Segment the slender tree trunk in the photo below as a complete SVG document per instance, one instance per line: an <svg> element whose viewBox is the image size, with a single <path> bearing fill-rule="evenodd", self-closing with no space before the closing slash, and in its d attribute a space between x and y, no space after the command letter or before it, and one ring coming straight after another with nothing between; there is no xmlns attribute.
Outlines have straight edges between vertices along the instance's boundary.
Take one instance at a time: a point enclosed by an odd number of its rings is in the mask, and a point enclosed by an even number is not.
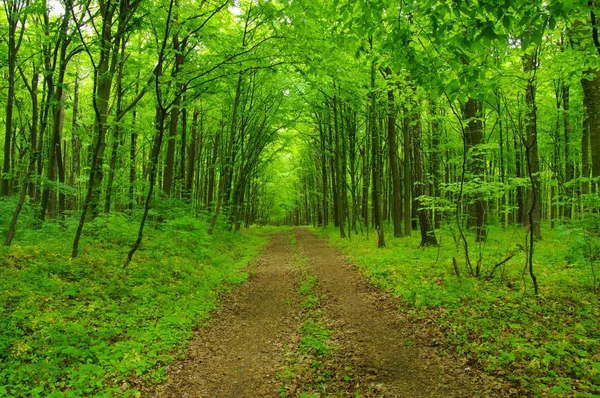
<svg viewBox="0 0 600 398"><path fill-rule="evenodd" d="M43 77L42 98L41 102L42 106L39 128L39 134L37 142L37 171L38 180L43 182L44 160L43 154L45 149L46 133L50 116L52 112L52 106L54 94L54 70L52 60L52 55L54 51L50 44L52 40L50 38L50 21L47 6L43 16L44 22L44 31L46 42L42 46L42 62L44 66L42 73ZM41 198L44 184L40 184L40 188L35 190L35 200L41 202Z"/></svg>
<svg viewBox="0 0 600 398"><path fill-rule="evenodd" d="M364 224L367 228L367 233L368 235L369 207L368 197L369 193L369 184L370 182L368 169L369 161L367 157L368 149L368 145L364 144L364 145L359 151L361 159L362 190L361 201L361 213Z"/></svg>
<svg viewBox="0 0 600 398"><path fill-rule="evenodd" d="M175 172L175 150L178 124L179 120L181 100L181 96L178 96L175 101L171 110L171 114L169 134L166 159L164 170L163 191L168 196L172 196L173 180ZM176 62L175 69L173 76L176 81L178 75L184 64L183 47L179 40L178 34L175 32L173 39L173 50L175 53L175 58ZM178 88L178 92L182 92L183 88L182 83L177 83Z"/></svg>
<svg viewBox="0 0 600 398"><path fill-rule="evenodd" d="M226 155L224 167L221 174L221 178L219 184L219 191L215 211L208 230L208 234L211 235L215 226L225 199L227 185L230 184L227 180L233 169L233 148L236 137L235 136L237 125L238 110L241 96L241 88L243 77L243 72L240 71L236 86L232 117L229 139L227 145Z"/></svg>
<svg viewBox="0 0 600 398"><path fill-rule="evenodd" d="M589 71L592 76L591 80L582 79L581 83L583 88L585 116L587 123L590 145L590 153L592 166L591 169L591 184L592 192L596 192L596 186L600 177L600 74L595 71Z"/></svg>
<svg viewBox="0 0 600 398"><path fill-rule="evenodd" d="M524 60L525 62L525 70L534 73L533 77L529 79L526 94L526 101L528 108L526 116L526 132L525 143L526 149L527 171L532 184L527 191L526 208L531 209L528 218L528 224L533 234L536 239L541 239L541 203L539 169L538 144L537 139L537 110L536 97L535 74L537 59L534 55L527 55Z"/></svg>
<svg viewBox="0 0 600 398"><path fill-rule="evenodd" d="M178 100L171 110L168 139L167 144L167 151L164 169L163 170L163 184L162 188L166 196L171 196L172 191L175 156L175 148L177 133L177 129L179 118L179 102Z"/></svg>
<svg viewBox="0 0 600 398"><path fill-rule="evenodd" d="M210 212L213 207L214 194L215 178L215 170L217 162L218 151L219 147L220 136L224 133L223 128L220 133L216 134L213 145L213 151L211 157L211 164L209 172L208 180L207 197L206 204L207 202L207 208Z"/></svg>
<svg viewBox="0 0 600 398"><path fill-rule="evenodd" d="M590 161L589 157L590 151L590 138L589 131L590 133L589 119L587 113L588 112L584 112L584 117L582 129L582 136L581 149L582 153L581 158L581 176L583 180L581 186L581 191L582 195L586 195L590 193L590 184L589 179L591 174L590 171Z"/></svg>
<svg viewBox="0 0 600 398"><path fill-rule="evenodd" d="M326 145L326 141L323 127L319 123L319 127L321 155L320 157L321 161L320 166L321 166L322 182L322 200L323 222L323 226L327 227L329 223L328 188L327 158Z"/></svg>
<svg viewBox="0 0 600 398"><path fill-rule="evenodd" d="M0 196L6 196L10 195L13 170L11 169L12 161L11 156L13 133L13 115L15 96L15 88L17 55L23 35L23 31L25 27L25 21L20 21L21 13L26 5L24 1L15 0L5 3L6 16L8 24L8 70L6 74L8 90L6 101L5 118L4 157L2 173L2 182L0 186ZM22 22L20 34L18 34L18 28L19 22Z"/></svg>
<svg viewBox="0 0 600 398"><path fill-rule="evenodd" d="M370 130L372 149L372 200L374 223L378 238L378 248L385 247L385 241L384 230L382 222L382 218L380 202L380 198L381 194L379 169L380 155L379 133L376 124L376 102L375 79L375 70L376 66L374 60L371 61L370 102ZM370 38L371 46L372 49L372 38Z"/></svg>
<svg viewBox="0 0 600 398"><path fill-rule="evenodd" d="M431 130L432 137L431 144L431 155L430 153L431 163L430 167L433 179L432 190L434 198L437 200L441 199L441 185L442 177L440 167L440 129L436 107L436 103L432 100L431 104L432 114ZM441 212L436 210L434 213L434 228L440 228L441 224Z"/></svg>
<svg viewBox="0 0 600 398"><path fill-rule="evenodd" d="M184 192L186 187L186 153L188 148L187 137L187 125L188 123L187 118L188 112L185 107L181 112L181 123L182 127L181 142L180 152L179 175L178 179L180 182L180 193L183 198L185 196Z"/></svg>
<svg viewBox="0 0 600 398"><path fill-rule="evenodd" d="M414 190L415 198L425 195L425 188L426 184L424 171L425 169L424 164L422 142L422 130L419 112L413 110L412 132L412 136L414 159L413 169L414 181ZM437 242L433 227L431 212L420 205L417 210L421 235L421 241L420 246L424 247L429 246L437 246Z"/></svg>
<svg viewBox="0 0 600 398"><path fill-rule="evenodd" d="M115 174L117 167L117 162L118 152L122 131L121 124L119 123L112 127L113 132L111 150L111 157L109 165L109 171L107 185L105 195L105 206L104 211L107 215L111 210L111 206ZM117 108L116 112L119 116L122 111L124 94L122 81L123 79L123 69L125 61L125 55L126 43L124 39L121 43L120 55L120 59L116 82Z"/></svg>
<svg viewBox="0 0 600 398"><path fill-rule="evenodd" d="M336 169L336 158L334 152L334 145L333 140L332 129L330 120L328 120L327 128L329 137L328 141L327 148L331 177L330 179L331 183L332 198L334 225L335 227L339 227L339 200L338 183Z"/></svg>
<svg viewBox="0 0 600 398"><path fill-rule="evenodd" d="M349 152L350 168L352 211L352 223L351 227L357 234L357 218L358 210L357 195L356 154L357 150L356 133L357 129L356 112L353 111L353 119L349 121Z"/></svg>
<svg viewBox="0 0 600 398"><path fill-rule="evenodd" d="M60 40L60 47L58 78L51 107L53 119L52 134L48 149L46 179L46 184L43 191L41 204L40 219L43 223L47 210L52 218L55 216L55 194L54 183L56 180L56 169L58 168L60 182L64 184L64 168L62 164L61 149L61 139L64 122L64 103L65 99L64 90L64 82L67 66L67 50L70 41L67 38L67 29L69 24L70 14L66 12L61 23ZM64 211L64 193L61 192L59 201L62 215ZM48 85L53 86L53 81ZM51 75L47 80L52 79Z"/></svg>
<svg viewBox="0 0 600 398"><path fill-rule="evenodd" d="M393 85L389 85L388 90L388 110L387 133L389 160L389 167L391 171L392 183L392 213L394 237L402 237L402 192L398 159L397 152L398 148L396 140L396 130L395 126L396 120L396 109ZM387 67L386 72L389 78L392 76L392 70Z"/></svg>
<svg viewBox="0 0 600 398"><path fill-rule="evenodd" d="M574 171L574 166L571 157L571 145L570 137L571 133L570 118L570 86L563 82L562 91L563 115L563 129L564 151L565 173L565 184L567 184L565 190L566 202L564 208L564 215L565 219L570 220L572 216L573 187L568 184L573 180L575 174Z"/></svg>
<svg viewBox="0 0 600 398"><path fill-rule="evenodd" d="M132 122L130 138L129 162L129 202L128 207L129 211L133 211L134 206L136 202L135 195L135 185L137 173L137 164L136 160L137 154L137 141L138 137L137 130L137 106L133 108L132 118ZM136 82L136 97L139 91L139 73L138 75L138 82Z"/></svg>
<svg viewBox="0 0 600 398"><path fill-rule="evenodd" d="M345 163L342 157L343 153L340 149L340 133L339 128L337 96L334 94L332 103L333 109L335 137L335 172L337 179L336 181L338 197L337 199L338 219L340 234L342 238L346 238L345 227L345 214L344 197L346 196L345 181Z"/></svg>
<svg viewBox="0 0 600 398"><path fill-rule="evenodd" d="M412 222L411 217L412 213L411 206L412 199L411 195L412 191L411 150L411 138L409 132L409 120L408 111L405 107L404 113L403 134L403 166L404 190L403 205L404 227L404 235L407 236L411 234L412 230Z"/></svg>
<svg viewBox="0 0 600 398"><path fill-rule="evenodd" d="M319 226L319 227L323 226L323 198L319 195L322 195L323 189L323 183L321 175L321 164L319 152L319 141L316 137L314 140L314 158L313 158L315 167L314 171L315 185L316 185L315 190L318 194L313 196L316 206L316 218L317 218L315 227ZM315 133L317 128L314 128Z"/></svg>
<svg viewBox="0 0 600 398"><path fill-rule="evenodd" d="M187 171L185 189L185 197L189 199L191 195L193 187L194 175L194 166L196 162L196 150L198 146L198 126L199 108L196 106L194 109L192 120L191 137L190 146L189 144L187 159Z"/></svg>
<svg viewBox="0 0 600 398"><path fill-rule="evenodd" d="M64 127L64 121L65 113L64 106L66 99L66 93L63 92L62 96L62 100L60 106L60 118L59 133L58 138L56 144L56 156L55 156L58 175L58 180L60 184L58 192L59 205L58 208L58 214L62 217L64 216L65 208L65 199L64 186L66 182L65 175L65 170L63 158L62 143L62 134Z"/></svg>
<svg viewBox="0 0 600 398"><path fill-rule="evenodd" d="M523 169L523 159L522 146L520 142L520 137L525 136L521 113L519 111L518 122L518 131L514 131L513 137L514 139L515 163L515 174L517 178L524 178L525 176ZM517 214L517 222L522 225L526 225L526 214L524 198L524 191L523 187L519 185L516 190Z"/></svg>
<svg viewBox="0 0 600 398"><path fill-rule="evenodd" d="M464 113L467 120L467 128L469 135L469 147L471 154L471 162L470 166L474 180L479 182L479 184L484 184L485 162L484 156L479 147L483 142L483 124L480 118L480 103L473 98L469 98L464 108ZM486 229L486 220L487 204L484 198L481 197L481 194L477 194L475 198L474 208L474 212L476 235L477 242L485 241L487 236Z"/></svg>
<svg viewBox="0 0 600 398"><path fill-rule="evenodd" d="M128 266L141 243L143 236L143 232L149 211L151 200L156 182L157 170L164 133L166 113L166 110L160 106L157 106L155 118L156 134L153 144L151 158L151 162L149 178L149 188L144 207L144 211L140 225L137 238L128 254L124 267Z"/></svg>
<svg viewBox="0 0 600 398"><path fill-rule="evenodd" d="M32 102L32 118L30 128L29 167L28 168L22 185L18 203L14 211L6 238L4 244L6 246L11 246L16 231L17 223L22 209L26 199L28 188L31 193L31 186L30 182L31 177L35 172L36 161L39 156L36 145L38 122L39 117L38 98L38 78L39 76L34 64L34 75L30 86L28 87Z"/></svg>
<svg viewBox="0 0 600 398"><path fill-rule="evenodd" d="M15 70L16 56L9 53L13 52L14 44L14 31L11 27L9 30L9 52L8 61L9 65L8 78L8 96L6 101L5 122L4 158L2 174L2 181L0 193L2 196L6 196L10 195L10 188L12 179L11 174L11 151L13 131L13 115L15 88Z"/></svg>
<svg viewBox="0 0 600 398"><path fill-rule="evenodd" d="M501 103L498 91L495 92L497 100L497 106L496 110L498 119L499 143L499 148L500 176L500 180L503 186L506 184L506 171L505 148L504 137L505 135L502 117ZM507 195L504 191L500 200L500 211L502 215L502 224L505 228L508 223L508 215L505 210L508 204ZM506 138L508 139L508 134L506 134Z"/></svg>
<svg viewBox="0 0 600 398"><path fill-rule="evenodd" d="M39 79L39 74L37 68L34 63L34 71L32 81L31 80L30 92L32 103L32 118L30 128L31 133L30 146L30 156L34 165L34 170L31 172L35 172L35 165L41 156L37 149L37 145L39 121L38 85ZM29 196L33 199L35 195L36 189L35 183L30 181L31 177L30 176L28 184Z"/></svg>
<svg viewBox="0 0 600 398"><path fill-rule="evenodd" d="M94 149L91 164L89 183L89 188L91 192L89 203L84 203L84 208L89 207L89 211L86 211L86 218L92 221L99 213L100 199L104 174L103 166L104 162L104 155L106 147L106 135L108 128L108 120L109 104L114 73L111 63L111 55L115 56L112 48L113 42L112 27L114 14L117 6L114 0L107 0L103 10L102 21L100 58L94 73L94 91L95 123L93 145Z"/></svg>
<svg viewBox="0 0 600 398"><path fill-rule="evenodd" d="M551 228L554 229L557 221L559 221L561 212L558 203L560 194L559 189L561 179L560 174L560 130L561 122L560 124L561 102L561 89L562 83L559 81L555 83L555 112L556 110L553 138L554 144L552 162L551 168L553 173L553 179L556 183L551 182L549 203L550 209L550 214Z"/></svg>
<svg viewBox="0 0 600 398"><path fill-rule="evenodd" d="M76 188L80 177L81 161L81 143L79 135L79 77L76 73L74 86L73 109L72 116L71 139L72 156L71 161L71 178L70 185ZM77 209L78 199L77 194L73 195L70 207L73 210Z"/></svg>

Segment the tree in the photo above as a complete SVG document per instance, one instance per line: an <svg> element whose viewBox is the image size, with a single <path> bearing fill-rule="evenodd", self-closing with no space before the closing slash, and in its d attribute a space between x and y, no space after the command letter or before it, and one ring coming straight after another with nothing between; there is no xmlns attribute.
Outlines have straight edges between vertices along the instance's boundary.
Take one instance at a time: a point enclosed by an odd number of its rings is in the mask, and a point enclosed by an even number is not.
<svg viewBox="0 0 600 398"><path fill-rule="evenodd" d="M13 137L14 133L13 128L13 115L15 100L15 83L17 76L17 58L23 39L26 25L27 15L26 11L29 4L29 0L6 0L4 3L4 9L8 24L8 65L7 80L8 90L6 102L6 116L4 142L4 156L2 172L2 182L0 186L0 196L7 196L11 194L12 170L12 157L11 159Z"/></svg>
<svg viewBox="0 0 600 398"><path fill-rule="evenodd" d="M376 100L375 83L376 69L375 58L373 52L373 38L370 36L369 41L371 51L371 55L370 104L370 112L369 126L371 138L371 149L372 159L371 163L372 175L372 194L373 220L378 239L377 242L378 247L385 247L385 236L382 220L380 201L381 194L379 170L380 156L379 132L376 123Z"/></svg>
<svg viewBox="0 0 600 398"><path fill-rule="evenodd" d="M392 189L393 217L394 237L402 237L401 223L402 219L402 189L400 177L399 164L397 153L398 146L396 142L396 110L393 86L388 88L388 100L387 143L389 155L389 165L392 177ZM390 78L394 75L389 67L386 70L386 75Z"/></svg>

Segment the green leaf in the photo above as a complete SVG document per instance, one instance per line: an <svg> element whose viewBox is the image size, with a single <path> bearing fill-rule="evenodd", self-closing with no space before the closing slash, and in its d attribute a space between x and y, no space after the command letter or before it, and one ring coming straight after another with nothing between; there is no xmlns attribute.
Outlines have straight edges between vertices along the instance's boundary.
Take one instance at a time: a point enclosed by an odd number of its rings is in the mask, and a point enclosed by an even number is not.
<svg viewBox="0 0 600 398"><path fill-rule="evenodd" d="M570 12L573 8L573 0L563 0L562 7L564 12L566 13Z"/></svg>
<svg viewBox="0 0 600 398"><path fill-rule="evenodd" d="M541 46L542 45L543 37L543 28L539 28L541 29L537 29L533 32L532 39L533 43L537 45L537 46Z"/></svg>
<svg viewBox="0 0 600 398"><path fill-rule="evenodd" d="M508 15L504 15L503 20L502 18L502 23L503 25L506 30L509 30L512 24L512 20Z"/></svg>

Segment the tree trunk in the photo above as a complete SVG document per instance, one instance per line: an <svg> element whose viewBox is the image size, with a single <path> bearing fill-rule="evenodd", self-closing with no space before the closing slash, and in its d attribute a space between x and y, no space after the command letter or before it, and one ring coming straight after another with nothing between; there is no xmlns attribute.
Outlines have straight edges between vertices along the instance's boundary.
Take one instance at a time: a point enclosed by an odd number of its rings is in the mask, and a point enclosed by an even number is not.
<svg viewBox="0 0 600 398"><path fill-rule="evenodd" d="M323 222L323 226L327 227L329 223L329 214L328 197L329 193L328 186L327 159L326 146L326 140L323 127L319 123L319 129L321 154L320 158L321 160L320 167L321 165L322 183L322 200Z"/></svg>
<svg viewBox="0 0 600 398"><path fill-rule="evenodd" d="M426 184L424 170L424 164L422 142L422 130L419 112L414 109L412 120L412 138L414 158L413 170L414 180L414 189L415 199L425 195L425 188ZM417 210L421 235L420 247L436 246L437 242L433 227L431 213L430 211L419 206Z"/></svg>
<svg viewBox="0 0 600 398"><path fill-rule="evenodd" d="M35 173L35 168L37 160L39 156L36 145L39 114L38 101L38 79L39 75L34 64L34 74L31 83L28 87L32 102L32 119L30 127L30 132L29 165L21 189L21 191L18 203L14 211L4 244L6 246L11 246L16 230L17 223L22 209L25 202L28 190L31 192L33 184L30 183L31 176Z"/></svg>
<svg viewBox="0 0 600 398"><path fill-rule="evenodd" d="M331 184L332 197L333 213L333 222L335 227L339 227L339 200L338 183L336 169L336 161L332 130L331 122L328 119L327 127L328 135L328 139L327 150L329 162L331 176L330 180Z"/></svg>
<svg viewBox="0 0 600 398"><path fill-rule="evenodd" d="M207 192L207 196L206 200L207 210L211 211L213 208L214 195L215 177L215 168L216 168L219 146L220 137L224 132L222 128L219 134L218 132L214 138L213 147L213 151L211 157L211 163L209 171Z"/></svg>
<svg viewBox="0 0 600 398"><path fill-rule="evenodd" d="M531 184L527 189L526 207L530 213L528 218L527 223L533 234L536 239L541 239L541 204L538 151L537 134L537 109L536 98L535 75L529 79L526 91L526 102L528 107L525 119L526 125L526 135L525 139L527 170ZM524 56L525 72L535 72L537 65L537 58L533 55Z"/></svg>
<svg viewBox="0 0 600 398"><path fill-rule="evenodd" d="M430 168L433 179L432 190L433 196L436 200L441 199L441 185L442 177L440 169L440 129L438 117L436 109L436 104L432 99L431 106L432 111L431 134L432 134L431 141ZM441 212L436 209L434 213L434 228L440 228L442 216Z"/></svg>
<svg viewBox="0 0 600 398"><path fill-rule="evenodd" d="M173 185L173 180L175 172L175 149L181 102L181 96L177 96L171 110L171 116L166 159L164 170L163 191L167 196L171 196ZM180 43L176 28L176 32L173 37L173 50L175 54L175 67L173 75L174 80L176 81L184 63L183 45ZM183 87L181 83L177 83L178 88L178 92L182 93ZM177 20L177 16L175 16L175 20Z"/></svg>
<svg viewBox="0 0 600 398"><path fill-rule="evenodd" d="M31 88L30 92L32 103L32 118L30 127L31 131L30 150L34 169L31 173L35 172L35 164L41 156L37 149L38 132L39 122L39 112L38 91L39 73L34 63L34 71L30 88ZM31 182L29 177L28 189L30 198L34 198L36 190L36 186L34 182Z"/></svg>
<svg viewBox="0 0 600 398"><path fill-rule="evenodd" d="M372 152L372 203L373 209L374 225L378 238L378 247L380 248L385 247L384 229L382 223L382 218L380 202L381 191L380 186L380 177L379 172L380 154L379 133L376 124L376 102L375 79L375 61L371 60L370 103L370 122L369 124L371 136ZM372 47L372 37L371 40L371 49Z"/></svg>
<svg viewBox="0 0 600 398"><path fill-rule="evenodd" d="M219 184L219 190L215 212L209 226L208 234L211 235L215 226L225 199L227 187L230 182L227 181L229 176L233 170L233 150L237 125L237 120L241 94L241 88L243 77L243 72L240 71L238 77L235 93L229 139L227 143L226 157Z"/></svg>
<svg viewBox="0 0 600 398"><path fill-rule="evenodd" d="M103 8L102 20L100 57L97 67L94 71L94 83L95 91L93 95L93 99L95 110L95 121L93 145L94 149L91 164L89 183L89 188L91 192L89 203L83 205L84 207L89 206L89 211L86 211L86 219L93 220L99 213L100 199L104 172L103 168L106 145L106 135L108 128L108 120L109 104L114 71L112 66L117 62L111 63L111 56L116 59L116 55L112 47L114 38L112 34L113 17L117 6L115 0L107 0Z"/></svg>
<svg viewBox="0 0 600 398"><path fill-rule="evenodd" d="M469 136L469 148L471 153L470 166L473 177L473 181L477 181L482 186L485 182L484 180L485 160L484 156L479 147L483 142L483 124L480 118L480 103L473 98L469 98L464 107L464 114L467 121L467 129ZM485 199L481 197L481 194L476 194L474 202L474 214L476 234L476 241L481 242L486 240L486 217L487 205Z"/></svg>
<svg viewBox="0 0 600 398"><path fill-rule="evenodd" d="M64 119L65 113L64 106L66 99L66 93L63 92L62 96L62 100L60 106L60 122L58 140L57 138L56 156L55 156L58 175L59 186L58 195L59 202L58 207L58 214L62 217L64 216L65 208L65 199L64 186L66 182L65 177L65 171L63 158L62 141L62 134L64 127Z"/></svg>
<svg viewBox="0 0 600 398"><path fill-rule="evenodd" d="M137 131L137 107L134 107L132 117L132 123L130 139L129 161L130 159L129 168L129 200L128 209L133 212L134 205L136 201L135 198L135 185L137 172L136 171L137 140L138 136ZM140 83L136 82L136 97L139 90L139 84ZM139 73L138 75L138 82L139 80Z"/></svg>
<svg viewBox="0 0 600 398"><path fill-rule="evenodd" d="M391 171L392 183L392 214L394 237L402 237L402 192L397 152L398 148L396 140L396 130L395 126L396 120L396 110L394 94L394 90L391 84L388 90L388 110L387 133L389 160L389 167ZM392 77L392 71L389 67L385 70L388 77Z"/></svg>
<svg viewBox="0 0 600 398"><path fill-rule="evenodd" d="M564 215L565 219L570 220L572 216L573 187L568 184L574 179L574 166L571 157L571 148L570 137L571 133L570 120L570 103L569 105L570 97L570 86L563 82L562 91L563 115L563 128L564 150L565 174L565 193L566 199L564 209Z"/></svg>
<svg viewBox="0 0 600 398"><path fill-rule="evenodd" d="M596 192L596 186L600 177L600 74L595 71L587 71L593 77L589 80L585 79L581 80L584 96L584 101L585 117L587 121L590 145L590 153L592 165L591 170L591 184L592 192Z"/></svg>
<svg viewBox="0 0 600 398"><path fill-rule="evenodd" d="M47 210L51 217L55 216L55 195L54 183L56 180L56 169L58 168L60 182L64 184L64 168L62 163L61 150L61 139L64 122L64 103L65 99L64 90L64 82L67 66L67 50L70 40L67 39L67 31L69 23L70 14L66 11L61 24L61 29L59 38L60 42L60 50L58 62L59 67L56 88L54 92L51 108L53 117L52 134L48 149L46 179L46 184L43 190L41 206L40 219L43 223L45 219ZM60 192L60 206L61 214L64 214L64 193ZM51 76L47 78L51 86L55 86Z"/></svg>
<svg viewBox="0 0 600 398"><path fill-rule="evenodd" d="M111 150L111 157L109 165L109 172L105 196L105 206L104 211L106 214L110 213L111 209L112 194L115 175L117 167L117 160L118 152L122 131L121 124L118 123L112 127L113 131ZM121 43L119 68L118 68L116 88L117 102L116 106L117 108L116 112L119 116L122 111L124 91L122 82L123 78L123 69L125 61L125 47L126 43L124 39Z"/></svg>
<svg viewBox="0 0 600 398"><path fill-rule="evenodd" d="M561 99L562 91L561 89L562 83L559 81L555 83L555 109L556 111L553 138L554 144L551 168L553 174L553 178L550 184L550 196L549 200L551 228L554 229L556 225L556 222L560 220L562 212L558 203L559 202L561 179L561 172L560 161L561 157L560 152L561 104Z"/></svg>
<svg viewBox="0 0 600 398"><path fill-rule="evenodd" d="M22 39L25 26L25 20L21 21L19 19L23 10L26 5L24 1L12 1L5 4L6 16L8 24L8 57L7 62L8 66L7 81L8 91L6 100L4 153L4 157L2 173L2 182L0 186L0 196L6 196L10 195L13 170L11 168L11 156L13 132L13 115L15 96L15 88L17 55ZM18 36L17 29L20 21L21 26L20 34Z"/></svg>
<svg viewBox="0 0 600 398"><path fill-rule="evenodd" d="M80 177L81 161L81 143L79 135L79 77L76 73L74 87L73 109L72 116L71 139L72 154L71 163L71 179L70 183L72 187L76 188ZM73 210L77 209L78 198L77 194L72 195L72 201L70 207Z"/></svg>
<svg viewBox="0 0 600 398"><path fill-rule="evenodd" d="M583 180L581 184L581 191L582 195L586 195L590 193L590 184L589 180L590 176L590 161L589 156L590 150L589 146L590 138L589 134L590 130L589 121L588 117L587 112L584 111L584 116L582 130L582 137L581 148L582 152L581 159L581 176Z"/></svg>
<svg viewBox="0 0 600 398"><path fill-rule="evenodd" d="M349 136L349 152L350 168L352 211L352 223L351 227L357 234L357 216L358 212L357 193L357 179L356 172L357 174L356 155L357 150L356 133L357 129L356 112L353 112L353 120L349 121L349 126L348 130Z"/></svg>
<svg viewBox="0 0 600 398"><path fill-rule="evenodd" d="M369 186L369 176L368 167L369 163L368 154L368 145L364 144L362 148L359 151L361 159L362 190L361 201L361 210L362 218L368 234L369 208L368 204Z"/></svg>
<svg viewBox="0 0 600 398"><path fill-rule="evenodd" d="M153 144L151 156L151 160L149 179L149 188L144 207L144 212L142 216L137 238L129 252L125 262L124 267L128 266L141 243L143 237L143 233L149 210L154 188L156 183L157 169L159 161L160 152L163 140L166 115L166 110L159 105L156 109L155 122L156 135Z"/></svg>
<svg viewBox="0 0 600 398"><path fill-rule="evenodd" d="M519 114L519 125L518 127L519 131L513 131L513 139L515 158L515 176L518 178L524 178L523 169L523 164L521 146L519 142L519 136L523 134L523 130L521 124L521 117ZM526 224L525 218L526 216L523 187L520 184L515 191L517 207L516 222L522 225Z"/></svg>
<svg viewBox="0 0 600 398"><path fill-rule="evenodd" d="M338 107L336 94L334 95L332 104L334 121L335 139L335 168L337 191L337 201L338 219L340 235L342 238L346 238L345 227L345 212L344 199L346 195L345 168L345 162L342 158L343 153L340 148L340 136Z"/></svg>
<svg viewBox="0 0 600 398"><path fill-rule="evenodd" d="M191 138L187 156L187 170L185 188L185 196L188 200L192 197L191 194L193 189L194 175L194 166L196 162L196 152L198 144L198 125L199 109L196 105L193 112L191 134Z"/></svg>
<svg viewBox="0 0 600 398"><path fill-rule="evenodd" d="M404 235L407 236L411 234L412 230L412 211L411 207L412 197L411 198L412 190L411 151L411 139L409 131L410 127L408 111L405 107L404 113L403 134L403 163L404 193L403 204L404 226Z"/></svg>

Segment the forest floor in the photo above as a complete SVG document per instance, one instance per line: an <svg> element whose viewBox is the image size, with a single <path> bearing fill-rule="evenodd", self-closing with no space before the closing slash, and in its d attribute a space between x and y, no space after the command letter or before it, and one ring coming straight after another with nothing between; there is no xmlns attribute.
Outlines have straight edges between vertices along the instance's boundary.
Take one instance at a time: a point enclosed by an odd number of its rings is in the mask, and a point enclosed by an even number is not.
<svg viewBox="0 0 600 398"><path fill-rule="evenodd" d="M170 365L167 371L168 381L154 390L144 392L147 397L319 397L334 396L369 397L457 397L498 396L493 380L447 350L440 332L432 324L409 321L398 309L399 303L369 283L346 258L310 231L300 228L293 231L275 234L246 282L228 295L208 323L198 328L189 346L186 358Z"/></svg>

